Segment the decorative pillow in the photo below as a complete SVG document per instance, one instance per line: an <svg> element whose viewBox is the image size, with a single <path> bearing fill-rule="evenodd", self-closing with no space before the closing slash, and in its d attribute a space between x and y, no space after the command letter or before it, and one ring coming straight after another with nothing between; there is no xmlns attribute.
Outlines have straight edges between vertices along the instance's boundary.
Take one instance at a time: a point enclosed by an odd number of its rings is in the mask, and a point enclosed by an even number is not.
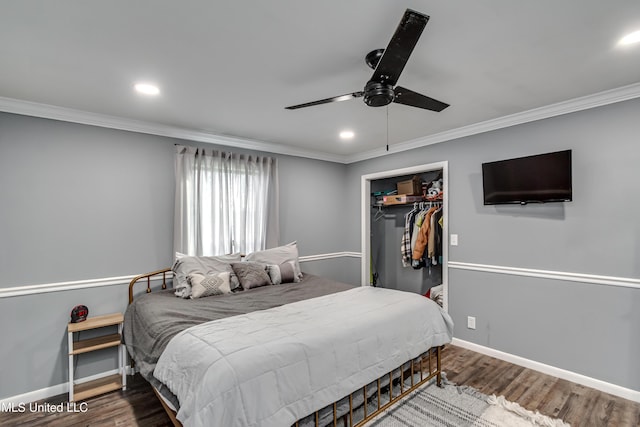
<svg viewBox="0 0 640 427"><path fill-rule="evenodd" d="M230 287L232 292L240 291L244 290L243 289L236 274L234 273L230 273Z"/></svg>
<svg viewBox="0 0 640 427"><path fill-rule="evenodd" d="M278 265L267 265L266 270L273 284L276 285L283 283L296 283L301 281L301 274L299 270L297 270L297 264L293 261L288 261Z"/></svg>
<svg viewBox="0 0 640 427"><path fill-rule="evenodd" d="M286 245L261 251L253 252L245 257L245 261L250 261L257 262L269 265L279 265L292 260L296 266L296 272L298 272L298 278L301 279L302 275L299 265L297 243L295 241Z"/></svg>
<svg viewBox="0 0 640 427"><path fill-rule="evenodd" d="M187 275L187 279L190 284L192 289L190 298L193 299L210 296L227 294L231 293L230 282L230 277L231 273L227 272L223 272L211 275L203 275L198 273L194 273Z"/></svg>
<svg viewBox="0 0 640 427"><path fill-rule="evenodd" d="M230 263L240 261L241 257L240 253L218 256L204 256L200 257L194 256L186 256L176 252L176 259L172 268L174 275L173 287L175 291L175 295L184 298L189 298L191 294L191 286L187 280L187 275L194 273L205 275L212 275L217 273L226 272L233 273Z"/></svg>
<svg viewBox="0 0 640 427"><path fill-rule="evenodd" d="M265 265L254 262L240 262L238 263L232 263L231 266L244 290L272 284L270 278L265 269Z"/></svg>

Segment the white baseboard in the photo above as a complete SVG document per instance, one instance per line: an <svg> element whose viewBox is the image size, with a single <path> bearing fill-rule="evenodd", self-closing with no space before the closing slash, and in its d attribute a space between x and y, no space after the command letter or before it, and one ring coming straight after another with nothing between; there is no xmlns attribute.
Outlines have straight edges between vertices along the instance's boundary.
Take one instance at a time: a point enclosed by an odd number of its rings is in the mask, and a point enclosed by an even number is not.
<svg viewBox="0 0 640 427"><path fill-rule="evenodd" d="M640 403L640 391L638 391L613 384L573 372L504 352L463 340L454 337L451 344L461 347L483 354L540 372L595 389L610 394Z"/></svg>
<svg viewBox="0 0 640 427"><path fill-rule="evenodd" d="M17 405L21 403L29 403L49 398L69 392L69 383L67 382L57 385L48 387L18 395L2 399L0 399L0 406L4 405L5 406L13 404ZM118 368L113 370L90 376L75 380L75 384L80 384L120 373ZM128 375L131 371L131 368L128 364L125 369Z"/></svg>

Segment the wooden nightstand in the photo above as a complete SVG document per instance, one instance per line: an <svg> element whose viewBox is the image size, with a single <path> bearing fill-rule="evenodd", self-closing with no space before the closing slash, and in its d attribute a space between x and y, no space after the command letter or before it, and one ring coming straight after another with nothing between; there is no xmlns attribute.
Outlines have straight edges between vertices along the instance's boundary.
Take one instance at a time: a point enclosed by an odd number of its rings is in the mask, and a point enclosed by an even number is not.
<svg viewBox="0 0 640 427"><path fill-rule="evenodd" d="M103 393L126 388L126 372L125 368L126 350L122 342L123 316L120 312L113 314L91 317L81 322L68 324L69 373L69 401L71 402L83 400ZM74 356L80 354L113 347L117 347L118 351L118 363L119 373L76 385L74 381ZM93 338L74 341L73 333L95 329L118 325L118 333L100 336Z"/></svg>

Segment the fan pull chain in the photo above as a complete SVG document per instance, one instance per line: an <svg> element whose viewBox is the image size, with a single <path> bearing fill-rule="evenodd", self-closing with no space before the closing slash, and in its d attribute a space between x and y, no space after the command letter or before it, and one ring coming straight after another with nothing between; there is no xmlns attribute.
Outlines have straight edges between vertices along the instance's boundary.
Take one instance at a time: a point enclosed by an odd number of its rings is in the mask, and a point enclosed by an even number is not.
<svg viewBox="0 0 640 427"><path fill-rule="evenodd" d="M389 149L389 108L387 104L386 109L386 150L388 153Z"/></svg>

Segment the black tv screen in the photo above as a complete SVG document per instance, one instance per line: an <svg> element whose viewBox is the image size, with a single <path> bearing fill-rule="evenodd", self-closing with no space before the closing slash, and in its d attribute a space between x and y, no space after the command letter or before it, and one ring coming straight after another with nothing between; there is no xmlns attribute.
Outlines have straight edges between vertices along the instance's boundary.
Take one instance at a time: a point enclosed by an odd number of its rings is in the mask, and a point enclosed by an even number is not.
<svg viewBox="0 0 640 427"><path fill-rule="evenodd" d="M572 200L572 181L571 150L555 152L492 162L482 164L484 205L502 204L519 204L570 201Z"/></svg>

